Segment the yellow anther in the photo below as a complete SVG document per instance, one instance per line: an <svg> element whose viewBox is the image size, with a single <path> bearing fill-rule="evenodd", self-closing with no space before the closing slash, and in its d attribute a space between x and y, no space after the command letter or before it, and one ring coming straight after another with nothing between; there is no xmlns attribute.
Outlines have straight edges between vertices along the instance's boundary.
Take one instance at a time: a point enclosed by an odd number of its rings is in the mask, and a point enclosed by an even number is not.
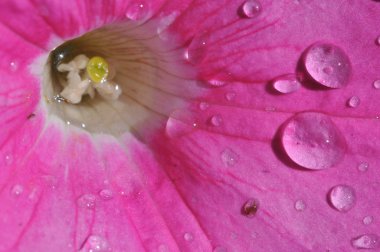
<svg viewBox="0 0 380 252"><path fill-rule="evenodd" d="M104 58L97 56L90 58L86 68L88 75L93 82L98 83L99 83L106 80L108 76L109 72L109 66L107 62Z"/></svg>

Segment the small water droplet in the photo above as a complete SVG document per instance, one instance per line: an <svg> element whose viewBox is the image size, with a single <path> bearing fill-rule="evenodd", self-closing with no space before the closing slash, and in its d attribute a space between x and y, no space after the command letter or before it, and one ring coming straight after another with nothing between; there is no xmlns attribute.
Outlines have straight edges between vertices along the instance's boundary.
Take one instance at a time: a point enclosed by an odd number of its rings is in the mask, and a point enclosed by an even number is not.
<svg viewBox="0 0 380 252"><path fill-rule="evenodd" d="M13 159L12 155L6 155L5 158L5 164L8 166L12 164L13 163Z"/></svg>
<svg viewBox="0 0 380 252"><path fill-rule="evenodd" d="M256 0L247 0L242 4L240 12L241 13L243 17L249 18L253 18L259 16L262 10L262 6L260 2Z"/></svg>
<svg viewBox="0 0 380 252"><path fill-rule="evenodd" d="M13 73L14 72L18 70L18 63L14 61L10 62L10 69Z"/></svg>
<svg viewBox="0 0 380 252"><path fill-rule="evenodd" d="M286 74L288 75L284 75L280 76L273 80L272 84L274 89L279 92L285 94L294 92L298 90L301 86L300 82L297 79L296 75L292 74Z"/></svg>
<svg viewBox="0 0 380 252"><path fill-rule="evenodd" d="M380 46L380 37L379 35L376 39L375 43L379 46Z"/></svg>
<svg viewBox="0 0 380 252"><path fill-rule="evenodd" d="M187 241L192 241L194 238L192 234L190 233L185 233L184 235L184 239Z"/></svg>
<svg viewBox="0 0 380 252"><path fill-rule="evenodd" d="M208 84L215 87L218 87L226 85L226 82L222 80L216 79L211 79L207 81Z"/></svg>
<svg viewBox="0 0 380 252"><path fill-rule="evenodd" d="M104 238L100 236L96 235L92 235L88 237L80 252L105 252L110 251L110 247L108 241Z"/></svg>
<svg viewBox="0 0 380 252"><path fill-rule="evenodd" d="M249 218L253 218L256 214L258 210L259 206L259 201L256 199L251 198L253 199L248 199L244 204L241 209L241 214Z"/></svg>
<svg viewBox="0 0 380 252"><path fill-rule="evenodd" d="M304 201L302 200L297 200L294 205L294 208L298 211L304 211L306 207L306 205Z"/></svg>
<svg viewBox="0 0 380 252"><path fill-rule="evenodd" d="M223 122L223 120L221 116L219 115L215 115L211 117L210 121L211 125L212 125L216 127L220 126Z"/></svg>
<svg viewBox="0 0 380 252"><path fill-rule="evenodd" d="M85 194L78 198L77 202L78 206L83 207L81 208L94 209L96 206L96 196L92 194Z"/></svg>
<svg viewBox="0 0 380 252"><path fill-rule="evenodd" d="M72 123L70 121L66 121L66 124L69 125Z"/></svg>
<svg viewBox="0 0 380 252"><path fill-rule="evenodd" d="M363 224L368 225L372 223L373 221L373 217L371 216L365 216L363 219Z"/></svg>
<svg viewBox="0 0 380 252"><path fill-rule="evenodd" d="M221 246L216 246L213 250L213 252L227 252L227 249Z"/></svg>
<svg viewBox="0 0 380 252"><path fill-rule="evenodd" d="M297 164L305 168L317 170L329 168L334 166L340 162L345 154L346 150L346 144L342 134L329 117L321 113L309 112L304 112L296 115L286 122L285 126L282 131L282 142L283 148L291 160Z"/></svg>
<svg viewBox="0 0 380 252"><path fill-rule="evenodd" d="M169 252L169 249L167 245L163 244L161 244L160 246L159 244L158 251L161 252Z"/></svg>
<svg viewBox="0 0 380 252"><path fill-rule="evenodd" d="M332 188L329 193L329 200L332 206L336 209L341 212L346 212L353 208L355 204L356 200L355 190L351 187L346 185L337 185Z"/></svg>
<svg viewBox="0 0 380 252"><path fill-rule="evenodd" d="M229 92L225 94L225 97L227 101L231 101L236 97L236 93L234 92Z"/></svg>
<svg viewBox="0 0 380 252"><path fill-rule="evenodd" d="M324 86L332 88L340 88L344 86L348 83L350 77L351 71L351 65L348 57L346 53L340 48L332 44L316 43L307 49L304 54L304 65L305 69L311 78L318 83Z"/></svg>
<svg viewBox="0 0 380 252"><path fill-rule="evenodd" d="M364 172L368 170L369 166L369 163L367 162L362 162L357 166L359 167L357 167L360 172Z"/></svg>
<svg viewBox="0 0 380 252"><path fill-rule="evenodd" d="M209 108L209 104L206 102L200 102L199 105L199 109L203 111L207 110Z"/></svg>
<svg viewBox="0 0 380 252"><path fill-rule="evenodd" d="M347 101L347 105L350 107L355 108L359 106L360 104L360 98L357 96L353 96Z"/></svg>
<svg viewBox="0 0 380 252"><path fill-rule="evenodd" d="M380 79L376 80L373 82L373 87L376 89L380 89Z"/></svg>
<svg viewBox="0 0 380 252"><path fill-rule="evenodd" d="M234 166L238 160L238 155L230 149L228 148L226 148L221 154L221 159L225 166L228 167Z"/></svg>
<svg viewBox="0 0 380 252"><path fill-rule="evenodd" d="M104 200L109 200L113 198L113 191L109 189L104 189L99 192L99 196Z"/></svg>
<svg viewBox="0 0 380 252"><path fill-rule="evenodd" d="M11 194L16 197L20 196L23 192L24 191L24 187L21 185L17 184L13 186L11 190Z"/></svg>
<svg viewBox="0 0 380 252"><path fill-rule="evenodd" d="M82 128L86 128L86 126L83 122L81 125Z"/></svg>
<svg viewBox="0 0 380 252"><path fill-rule="evenodd" d="M375 234L365 234L351 240L351 243L354 248L361 249L376 249L380 247L380 241L379 237Z"/></svg>
<svg viewBox="0 0 380 252"><path fill-rule="evenodd" d="M128 19L135 21L140 21L145 19L148 18L149 12L149 6L147 6L148 4L144 2L136 2L134 3L133 3L129 6L128 7L125 14Z"/></svg>

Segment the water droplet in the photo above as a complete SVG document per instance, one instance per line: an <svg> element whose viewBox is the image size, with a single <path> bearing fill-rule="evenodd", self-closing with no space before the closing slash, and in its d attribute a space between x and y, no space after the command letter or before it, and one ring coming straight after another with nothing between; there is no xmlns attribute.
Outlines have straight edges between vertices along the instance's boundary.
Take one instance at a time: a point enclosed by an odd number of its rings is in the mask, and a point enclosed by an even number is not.
<svg viewBox="0 0 380 252"><path fill-rule="evenodd" d="M253 199L248 199L244 204L241 209L241 214L249 218L253 218L256 214L258 210L259 206L259 201L256 199L251 198Z"/></svg>
<svg viewBox="0 0 380 252"><path fill-rule="evenodd" d="M21 185L17 184L13 186L11 190L11 194L14 196L18 197L19 196L23 193L24 189L25 188Z"/></svg>
<svg viewBox="0 0 380 252"><path fill-rule="evenodd" d="M190 122L188 118L184 118L179 112L178 114L174 112L170 116L166 124L166 133L169 137L174 138L183 136L192 132L196 129L198 125L194 122Z"/></svg>
<svg viewBox="0 0 380 252"><path fill-rule="evenodd" d="M376 249L380 247L380 241L379 237L375 234L365 234L351 240L351 242L352 246L358 249Z"/></svg>
<svg viewBox="0 0 380 252"><path fill-rule="evenodd" d="M13 163L13 159L12 155L6 155L5 158L5 164L8 166L12 164Z"/></svg>
<svg viewBox="0 0 380 252"><path fill-rule="evenodd" d="M99 196L104 200L109 200L113 198L113 191L109 189L104 189L99 192Z"/></svg>
<svg viewBox="0 0 380 252"><path fill-rule="evenodd" d="M216 127L220 126L223 122L223 120L221 116L219 115L215 115L211 117L210 121L211 125L212 125Z"/></svg>
<svg viewBox="0 0 380 252"><path fill-rule="evenodd" d="M281 93L285 94L294 92L298 90L301 86L300 82L297 79L296 75L292 74L286 74L288 75L284 75L280 76L273 80L272 84L274 89Z"/></svg>
<svg viewBox="0 0 380 252"><path fill-rule="evenodd" d="M373 82L373 87L376 89L380 89L380 79L376 80Z"/></svg>
<svg viewBox="0 0 380 252"><path fill-rule="evenodd" d="M379 46L380 46L380 37L379 35L376 39L375 43Z"/></svg>
<svg viewBox="0 0 380 252"><path fill-rule="evenodd" d="M369 163L367 162L362 162L358 165L358 169L360 172L364 172L367 171L369 167Z"/></svg>
<svg viewBox="0 0 380 252"><path fill-rule="evenodd" d="M80 252L105 252L110 251L110 247L108 241L104 238L100 236L96 235L92 235L88 237Z"/></svg>
<svg viewBox="0 0 380 252"><path fill-rule="evenodd" d="M236 93L234 92L229 92L225 94L225 97L227 101L231 101L236 97Z"/></svg>
<svg viewBox="0 0 380 252"><path fill-rule="evenodd" d="M161 244L160 246L159 244L158 251L161 252L169 252L169 249L167 245L163 244Z"/></svg>
<svg viewBox="0 0 380 252"><path fill-rule="evenodd" d="M79 197L77 202L78 206L83 207L81 208L94 209L96 206L96 196L91 194L85 194L80 197Z"/></svg>
<svg viewBox="0 0 380 252"><path fill-rule="evenodd" d="M11 62L10 63L10 69L13 73L14 72L18 70L18 63L13 61Z"/></svg>
<svg viewBox="0 0 380 252"><path fill-rule="evenodd" d="M213 252L227 252L227 249L221 246L216 246L213 250Z"/></svg>
<svg viewBox="0 0 380 252"><path fill-rule="evenodd" d="M187 241L192 241L194 238L192 234L190 233L185 233L184 235L184 239Z"/></svg>
<svg viewBox="0 0 380 252"><path fill-rule="evenodd" d="M136 2L134 3L133 3L129 6L128 7L125 14L128 19L135 21L140 21L145 19L148 18L149 12L149 6L147 6L148 4L144 2Z"/></svg>
<svg viewBox="0 0 380 252"><path fill-rule="evenodd" d="M72 123L70 121L66 121L66 124L69 125Z"/></svg>
<svg viewBox="0 0 380 252"><path fill-rule="evenodd" d="M228 148L226 148L221 154L221 159L225 166L227 167L234 166L238 160L238 155L230 149Z"/></svg>
<svg viewBox="0 0 380 252"><path fill-rule="evenodd" d="M344 212L346 212L353 208L353 205L354 207L356 201L356 197L354 189L352 187L345 185L337 185L332 188L329 193L329 200L332 206L339 211Z"/></svg>
<svg viewBox="0 0 380 252"><path fill-rule="evenodd" d="M348 83L350 77L351 71L351 65L348 57L344 51L340 48L334 45L330 44L316 43L307 49L304 54L304 65L305 69L311 78L321 85L332 88L340 88L344 86Z"/></svg>
<svg viewBox="0 0 380 252"><path fill-rule="evenodd" d="M211 79L207 81L208 84L215 87L218 87L226 85L226 82L222 80L216 79Z"/></svg>
<svg viewBox="0 0 380 252"><path fill-rule="evenodd" d="M209 104L206 102L200 102L199 107L199 109L203 111L208 109L209 108Z"/></svg>
<svg viewBox="0 0 380 252"><path fill-rule="evenodd" d="M359 106L360 104L360 98L356 96L352 96L347 102L347 105L350 107L355 108Z"/></svg>
<svg viewBox="0 0 380 252"><path fill-rule="evenodd" d="M304 112L296 115L286 122L285 126L282 131L282 144L285 151L292 161L305 168L317 170L332 167L339 163L342 159L346 150L346 144L342 134L329 117L323 114L314 112Z"/></svg>
<svg viewBox="0 0 380 252"><path fill-rule="evenodd" d="M260 2L256 0L248 0L243 3L243 4L240 11L243 17L249 18L253 18L259 16L262 10L262 6Z"/></svg>
<svg viewBox="0 0 380 252"><path fill-rule="evenodd" d="M371 216L365 216L363 219L363 224L368 225L372 223L373 221L373 217Z"/></svg>
<svg viewBox="0 0 380 252"><path fill-rule="evenodd" d="M306 207L306 205L304 201L302 200L297 200L294 205L294 208L298 211L304 211Z"/></svg>

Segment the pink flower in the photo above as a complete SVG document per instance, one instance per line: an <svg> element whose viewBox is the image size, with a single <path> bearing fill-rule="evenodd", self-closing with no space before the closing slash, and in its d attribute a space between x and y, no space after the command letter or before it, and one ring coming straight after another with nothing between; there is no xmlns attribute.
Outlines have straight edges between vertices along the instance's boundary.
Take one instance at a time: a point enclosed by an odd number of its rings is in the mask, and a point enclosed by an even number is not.
<svg viewBox="0 0 380 252"><path fill-rule="evenodd" d="M367 0L344 1L260 0L260 6L244 14L243 1L139 1L129 0L95 1L21 0L0 2L0 125L2 129L0 136L0 251L273 251L353 251L360 248L379 249L380 163L379 103L380 91L372 85L380 76L380 39L380 2ZM148 119L161 124L153 129L146 122L132 134L127 132L121 137L88 133L53 116L42 90L41 78L35 72L41 72L46 61L39 60L61 43L94 29L118 22L140 23L136 31L145 31L153 23L160 35L155 39L175 53L187 51L188 62L167 63L195 71L198 77L159 83L159 88L168 88L174 93L169 100L154 92L150 101L163 102L154 109L178 109L171 114L167 127L149 113ZM318 73L318 67L327 63L320 58L307 65L308 51L317 42L334 47L332 56L339 49L348 57L347 64ZM301 87L293 82L290 94L280 94L272 89L273 80L296 80L301 75ZM320 84L328 86L323 78L339 84L337 89L323 88ZM325 132L328 143L312 142ZM326 50L321 55L331 57L331 51ZM303 114L312 111L321 114ZM162 58L171 53L164 51ZM305 129L300 135L297 128ZM320 170L312 171L299 166Z"/></svg>

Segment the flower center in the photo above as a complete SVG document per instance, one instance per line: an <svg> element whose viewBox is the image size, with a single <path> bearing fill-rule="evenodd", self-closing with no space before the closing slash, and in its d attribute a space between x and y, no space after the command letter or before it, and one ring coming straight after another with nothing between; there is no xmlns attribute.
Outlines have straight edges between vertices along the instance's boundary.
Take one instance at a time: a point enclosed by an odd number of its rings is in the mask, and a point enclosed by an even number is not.
<svg viewBox="0 0 380 252"><path fill-rule="evenodd" d="M157 27L153 21L142 24L137 24L130 22L108 25L85 34L77 38L67 41L53 50L50 54L43 75L43 94L50 117L57 117L70 127L74 126L83 128L91 133L103 133L119 136L128 131L144 137L147 132L163 125L173 111L184 108L188 102L199 94L199 88L195 80L195 72L183 60L184 48L175 43L164 41L157 33Z"/></svg>

